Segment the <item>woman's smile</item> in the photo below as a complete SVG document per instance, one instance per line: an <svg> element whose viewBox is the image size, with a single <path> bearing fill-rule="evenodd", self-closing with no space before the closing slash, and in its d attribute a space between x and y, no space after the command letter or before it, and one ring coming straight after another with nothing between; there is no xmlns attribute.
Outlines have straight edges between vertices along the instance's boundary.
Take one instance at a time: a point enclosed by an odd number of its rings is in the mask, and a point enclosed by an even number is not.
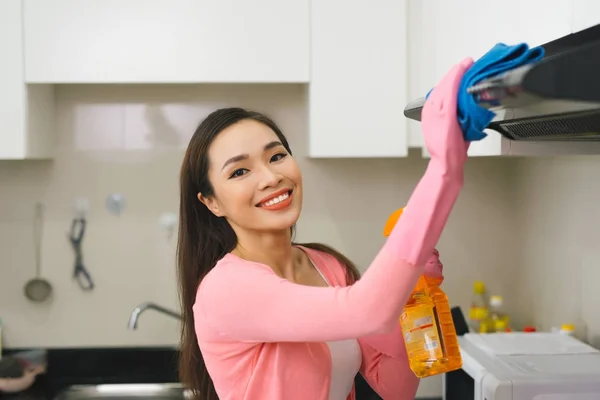
<svg viewBox="0 0 600 400"><path fill-rule="evenodd" d="M257 207L267 210L272 211L278 211L283 210L289 207L292 203L293 190L289 189L284 189L279 191L278 191L273 194L266 197L261 202L257 204Z"/></svg>

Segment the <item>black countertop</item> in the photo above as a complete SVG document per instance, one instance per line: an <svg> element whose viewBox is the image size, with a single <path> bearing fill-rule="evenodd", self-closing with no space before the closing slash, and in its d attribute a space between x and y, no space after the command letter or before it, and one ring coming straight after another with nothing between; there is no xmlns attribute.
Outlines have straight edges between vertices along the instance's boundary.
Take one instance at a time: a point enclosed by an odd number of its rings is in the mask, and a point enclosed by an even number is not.
<svg viewBox="0 0 600 400"><path fill-rule="evenodd" d="M71 385L80 384L125 383L165 383L178 382L178 353L175 348L163 347L124 347L120 348L64 348L48 349L47 370L45 374L38 376L33 386L24 392L11 394L0 394L0 399L15 400L50 400L63 389ZM31 349L6 349L2 354L9 355L13 353Z"/></svg>

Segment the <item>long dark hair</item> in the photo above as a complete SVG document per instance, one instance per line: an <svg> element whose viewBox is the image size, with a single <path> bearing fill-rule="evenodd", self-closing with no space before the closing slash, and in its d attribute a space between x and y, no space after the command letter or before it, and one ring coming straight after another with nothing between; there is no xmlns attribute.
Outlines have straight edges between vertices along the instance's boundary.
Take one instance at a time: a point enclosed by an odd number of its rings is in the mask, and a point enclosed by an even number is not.
<svg viewBox="0 0 600 400"><path fill-rule="evenodd" d="M225 218L216 217L198 198L198 192L207 197L214 195L212 186L208 178L209 161L208 148L217 135L226 128L240 121L250 119L261 123L272 129L288 152L292 154L287 140L278 126L269 118L262 114L240 108L225 108L214 111L201 122L190 141L182 163L180 175L180 200L177 254L179 289L182 318L179 369L180 380L191 393L194 400L218 400L214 385L207 371L197 340L192 309L200 282L222 257L234 249L237 243L237 237ZM361 277L356 267L349 259L330 247L319 243L308 243L301 245L331 254L346 267L346 280L349 285Z"/></svg>

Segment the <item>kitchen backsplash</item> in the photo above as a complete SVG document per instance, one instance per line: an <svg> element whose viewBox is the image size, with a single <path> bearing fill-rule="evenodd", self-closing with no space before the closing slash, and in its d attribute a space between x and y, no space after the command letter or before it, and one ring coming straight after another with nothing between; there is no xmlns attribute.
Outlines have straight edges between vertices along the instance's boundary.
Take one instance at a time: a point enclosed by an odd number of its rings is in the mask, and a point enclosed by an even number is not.
<svg viewBox="0 0 600 400"><path fill-rule="evenodd" d="M518 226L523 241L520 245L522 255L516 280L515 303L519 305L523 318L546 330L565 322L576 324L576 335L600 349L600 315L597 310L600 303L600 247L598 239L598 232L600 225L600 214L597 207L600 202L600 182L597 178L600 167L600 157L596 156L531 159L520 161L517 188L518 200L513 209L519 220Z"/></svg>
<svg viewBox="0 0 600 400"><path fill-rule="evenodd" d="M290 140L305 177L305 204L297 232L298 240L323 241L336 247L365 268L383 242L382 227L389 213L405 203L426 166L426 160L413 153L408 159L372 160L311 160L306 158L307 113L305 87L301 85L95 86L57 86L58 152L54 161L0 162L0 184L5 188L0 195L0 258L2 265L0 284L0 315L3 319L6 346L90 346L176 344L178 340L178 323L151 310L141 316L138 331L127 331L127 321L131 311L139 302L152 301L174 309L178 306L174 267L176 237L169 238L158 223L162 212L178 212L178 172L185 147L198 122L216 107L239 105L268 113L280 124ZM511 278L518 269L516 255L505 250L515 248L514 183L515 161L503 159L473 159L467 169L467 184L439 247L446 266L446 287L453 302L467 304L472 279L481 278L494 283L494 289L510 297L512 286ZM32 231L33 204L40 199L46 204L41 273L53 283L54 301L47 305L30 303L23 295L23 284L34 275L35 262ZM97 284L93 292L83 292L72 278L75 255L67 238L76 198L87 197L90 203L88 227L83 243L84 262ZM119 217L105 210L105 197L114 192L123 193L127 206Z"/></svg>
<svg viewBox="0 0 600 400"><path fill-rule="evenodd" d="M389 213L404 205L427 164L417 151L406 159L382 159L312 160L305 157L307 146L307 125L306 88L301 85L200 85L132 86L75 85L57 87L58 153L54 161L0 162L0 184L5 188L0 195L0 259L3 265L0 283L0 314L4 321L6 346L64 346L146 344L176 344L178 339L177 321L150 311L141 316L139 331L127 331L126 324L131 311L139 302L152 301L173 308L178 307L174 269L176 237L169 239L158 223L162 212L177 212L179 167L186 145L198 122L216 107L239 105L268 113L280 124L288 137L305 176L305 203L297 234L298 240L324 241L343 251L365 269L383 242L382 228ZM472 159L467 169L467 183L439 246L446 266L446 287L454 303L467 304L469 297L468 288L473 279L482 278L494 283L494 289L510 297L513 272L518 271L516 255L505 250L515 248L514 183L515 161L506 159ZM46 218L43 241L42 272L53 284L55 299L50 305L31 304L23 295L23 285L34 273L35 263L32 230L33 204L40 199L46 204ZM83 243L84 262L95 280L96 288L92 293L82 292L72 278L74 255L67 236L76 200L86 196L90 202L88 228ZM111 214L104 207L106 197L113 192L123 193L127 206L119 217Z"/></svg>
<svg viewBox="0 0 600 400"><path fill-rule="evenodd" d="M255 109L270 114L286 133L305 176L305 204L296 234L299 241L323 241L341 250L365 269L383 242L382 228L388 214L405 203L428 163L416 149L405 159L357 159L315 160L307 158L307 100L305 85L64 85L56 88L59 151L53 161L0 161L0 247L0 309L6 347L37 346L52 347L146 345L177 345L179 332L178 322L151 310L141 316L138 331L127 330L127 321L134 306L148 300L177 310L178 305L174 267L176 238L169 237L158 221L163 212L178 212L178 173L184 150L198 122L215 108L236 105ZM468 306L473 280L484 279L492 291L503 295L515 322L541 323L545 328L565 322L581 303L581 290L585 290L583 318L594 334L600 334L600 319L592 315L600 296L593 288L598 250L593 234L600 221L595 206L599 197L600 185L593 175L600 166L599 158L517 160L504 158L472 158L466 167L466 184L439 244L445 268L445 289L454 305ZM34 205L40 199L46 206L41 273L53 284L54 300L49 304L32 304L23 296L23 286L35 273L32 220ZM90 199L89 224L83 244L84 261L97 286L93 292L83 292L72 278L74 255L67 236L77 197ZM105 210L105 200L110 193L123 193L127 206L119 217ZM434 386L431 394L439 394L439 385Z"/></svg>

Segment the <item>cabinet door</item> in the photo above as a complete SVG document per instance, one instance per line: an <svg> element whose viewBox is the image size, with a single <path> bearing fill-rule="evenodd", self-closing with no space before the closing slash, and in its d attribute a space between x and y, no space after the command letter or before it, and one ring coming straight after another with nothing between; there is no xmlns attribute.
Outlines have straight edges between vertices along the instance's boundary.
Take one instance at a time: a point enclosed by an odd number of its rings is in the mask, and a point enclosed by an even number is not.
<svg viewBox="0 0 600 400"><path fill-rule="evenodd" d="M25 112L26 94L23 75L22 31L21 0L1 0L0 5L0 51L2 58L0 65L0 159L16 159L23 158L25 153L25 123L26 119Z"/></svg>
<svg viewBox="0 0 600 400"><path fill-rule="evenodd" d="M442 0L420 0L418 5L411 5L410 10L418 18L409 17L410 24L418 24L409 28L412 35L409 50L411 56L409 60L410 78L411 83L410 90L411 98L424 96L444 75L455 64L468 56L476 60L498 43L502 42L509 45L525 42L532 47L571 33L572 0L556 0L550 8L543 0L505 0L500 7L496 2L485 2L477 0L459 0L450 2ZM485 139L471 144L469 151L469 156L493 156L502 154L502 140L498 133L490 131ZM420 124L410 122L412 143L418 143ZM423 153L427 155L426 148Z"/></svg>
<svg viewBox="0 0 600 400"><path fill-rule="evenodd" d="M407 155L407 139L406 120L401 113L407 101L406 50L406 0L386 0L374 2L366 0L318 0L311 3L311 81L309 89L309 157L397 157Z"/></svg>
<svg viewBox="0 0 600 400"><path fill-rule="evenodd" d="M434 55L435 51L430 51L435 45L435 35L432 34L429 25L422 22L427 21L429 17L429 10L434 3L430 0L409 0L407 6L407 27L408 31L407 56L407 86L408 100L413 100L424 96L432 86L435 74ZM421 123L417 121L407 120L407 137L408 147L413 148L424 148L424 142L421 130Z"/></svg>
<svg viewBox="0 0 600 400"><path fill-rule="evenodd" d="M515 42L518 23L515 19L505 19L501 10L511 7L494 7L491 3L474 0L447 1L439 0L421 0L414 10L422 16L417 20L411 17L411 23L419 24L413 28L417 43L411 43L415 50L411 50L410 70L415 74L411 76L411 97L422 97L457 63L468 56L476 60L500 40L506 43ZM469 150L469 156L482 156L499 155L501 151L501 136L494 132L490 132L484 140L472 143ZM410 122L412 136L420 135L420 123ZM428 156L427 148L423 148L423 156ZM422 21L428 21L427 25Z"/></svg>
<svg viewBox="0 0 600 400"><path fill-rule="evenodd" d="M51 0L24 0L26 75L27 82L74 83L80 82L99 83L274 82L308 82L309 75L309 0L217 0Z"/></svg>
<svg viewBox="0 0 600 400"><path fill-rule="evenodd" d="M576 32L590 27L595 25L600 24L600 1L596 0L573 0L574 7L573 16L573 31Z"/></svg>
<svg viewBox="0 0 600 400"><path fill-rule="evenodd" d="M545 0L510 0L511 5L518 13L518 29L512 36L515 43L520 42L525 42L532 46L537 46L554 40L572 33L574 4L580 0L553 0L551 4Z"/></svg>

